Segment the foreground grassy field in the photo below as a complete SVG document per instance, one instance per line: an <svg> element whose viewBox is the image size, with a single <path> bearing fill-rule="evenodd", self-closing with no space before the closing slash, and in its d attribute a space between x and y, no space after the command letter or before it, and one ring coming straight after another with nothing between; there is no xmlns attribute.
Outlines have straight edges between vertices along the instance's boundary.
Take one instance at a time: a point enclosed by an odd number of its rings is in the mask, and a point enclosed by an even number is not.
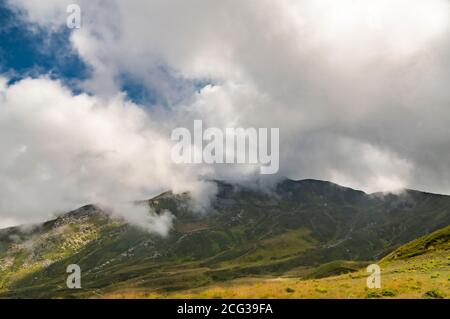
<svg viewBox="0 0 450 319"><path fill-rule="evenodd" d="M319 279L303 280L288 277L270 278L248 278L235 280L221 284L217 284L199 289L163 294L140 291L128 291L106 295L107 298L178 298L182 299L201 298L450 298L450 256L447 251L443 251L426 254L405 260L387 261L381 262L381 289L367 289L366 284L368 274L364 269L348 274Z"/></svg>
<svg viewBox="0 0 450 319"><path fill-rule="evenodd" d="M369 275L365 267L353 272L336 276L329 276L332 271L344 267L348 270L362 265L356 263L340 262L335 262L320 266L313 276L319 277L328 276L320 279L300 279L294 270L281 277L271 277L245 278L219 283L196 289L167 293L158 293L139 290L130 290L108 294L106 298L178 298L182 299L203 298L360 298L450 298L450 225L431 234L421 237L402 246L384 258L378 263L381 268L381 288L368 290L366 282Z"/></svg>

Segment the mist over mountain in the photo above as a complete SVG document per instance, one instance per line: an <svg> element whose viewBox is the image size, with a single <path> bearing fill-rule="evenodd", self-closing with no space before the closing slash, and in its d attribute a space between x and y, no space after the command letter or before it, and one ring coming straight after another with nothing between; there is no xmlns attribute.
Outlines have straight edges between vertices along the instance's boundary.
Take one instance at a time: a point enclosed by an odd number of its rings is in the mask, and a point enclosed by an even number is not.
<svg viewBox="0 0 450 319"><path fill-rule="evenodd" d="M331 181L369 192L406 188L418 188L432 192L450 194L449 104L450 60L450 2L446 0L340 0L256 0L213 3L207 0L144 1L140 0L79 0L81 28L69 29L67 25L69 0L36 1L22 0L0 1L0 16L4 26L0 31L0 149L3 155L0 162L0 227L47 220L53 213L69 211L86 203L101 203L121 212L123 204L133 200L152 197L168 189L178 193L188 191L202 199L209 196L210 185L201 182L204 178L229 181L258 179L255 172L244 165L175 165L171 159L171 132L178 127L190 129L195 120L202 120L206 128L280 128L280 175L295 179L312 178ZM134 217L144 217L136 210Z"/></svg>

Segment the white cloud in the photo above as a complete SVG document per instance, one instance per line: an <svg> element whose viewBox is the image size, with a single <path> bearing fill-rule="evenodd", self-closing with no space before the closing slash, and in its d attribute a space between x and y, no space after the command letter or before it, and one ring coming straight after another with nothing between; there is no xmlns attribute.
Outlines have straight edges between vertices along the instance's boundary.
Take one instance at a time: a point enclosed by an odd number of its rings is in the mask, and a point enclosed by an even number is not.
<svg viewBox="0 0 450 319"><path fill-rule="evenodd" d="M10 110L0 121L0 131L28 138L11 140L1 139L9 158L33 156L33 164L14 167L3 166L2 178L14 184L9 191L12 208L17 200L18 188L33 195L40 187L28 180L41 182L58 175L63 185L53 185L48 195L35 194L26 210L57 200L63 201L41 211L64 210L69 202L75 205L82 199L89 201L125 191L128 197L138 198L164 188L208 190L198 179L202 176L241 180L253 175L247 171L225 167L175 167L167 163L168 140L170 130L181 125L191 127L193 119L201 119L210 126L280 127L281 174L293 178L316 178L329 179L370 191L407 187L450 193L450 128L450 92L449 0L341 1L326 0L280 1L146 1L79 1L83 14L83 27L72 33L71 41L78 53L94 70L94 75L83 84L96 96L72 96L59 85L47 80L28 80L6 89L7 95L2 107ZM139 106L124 102L119 93L118 75L126 73L158 92L170 104L167 109L154 108L144 113ZM61 16L66 0L40 2L9 0L11 4L26 10L28 21L53 30L66 22ZM192 79L206 79L216 83L197 92L190 85Z"/></svg>
<svg viewBox="0 0 450 319"><path fill-rule="evenodd" d="M12 85L3 90L4 97L0 102L0 146L3 155L0 160L0 216L11 217L20 222L34 221L58 212L62 212L76 208L81 204L96 203L119 207L117 213L127 216L133 212L120 211L122 206L134 200L148 198L168 189L174 189L179 192L194 190L201 185L191 172L183 171L183 167L173 165L169 160L171 143L169 137L148 114L134 104L124 101L121 95L105 100L83 94L74 96L59 83L45 78L23 80Z"/></svg>

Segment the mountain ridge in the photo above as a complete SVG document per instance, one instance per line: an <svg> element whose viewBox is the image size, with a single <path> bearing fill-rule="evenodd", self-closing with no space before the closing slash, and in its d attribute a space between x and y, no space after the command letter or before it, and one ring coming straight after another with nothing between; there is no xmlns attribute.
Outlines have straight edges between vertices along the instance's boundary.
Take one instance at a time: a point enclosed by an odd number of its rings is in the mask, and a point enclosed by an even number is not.
<svg viewBox="0 0 450 319"><path fill-rule="evenodd" d="M352 187L344 186L334 182L324 180L309 178L296 180L287 178L276 184L277 185L288 182L289 183L302 184L313 183L319 185L325 185L361 193L368 196L378 197L378 195L382 197L392 195L400 195L410 193L416 193L439 196L442 197L450 197L449 195L407 188L391 191L381 191L370 193ZM56 214L53 219L46 220L40 223L21 224L0 228L0 231L12 228L21 227L32 227L35 225L50 222L64 215L75 214L85 209L94 209L98 212L102 211L103 213L110 214L101 209L101 205L91 203L89 204L85 204L67 212ZM174 196L174 194L171 190L167 190L153 197L134 201L135 204L144 203L167 197ZM231 186L235 186L250 190L257 190L257 188L243 185L236 183L231 183L220 180L210 180L210 182ZM188 194L188 192L179 194L183 196ZM269 194L272 191L268 191Z"/></svg>

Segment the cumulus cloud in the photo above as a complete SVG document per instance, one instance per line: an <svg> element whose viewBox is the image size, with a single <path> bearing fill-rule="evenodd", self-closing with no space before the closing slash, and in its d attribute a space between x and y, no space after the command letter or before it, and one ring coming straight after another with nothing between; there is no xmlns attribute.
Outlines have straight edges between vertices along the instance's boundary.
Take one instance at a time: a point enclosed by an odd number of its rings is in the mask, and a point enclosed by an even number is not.
<svg viewBox="0 0 450 319"><path fill-rule="evenodd" d="M317 0L183 1L79 1L83 15L83 27L71 33L71 43L80 56L93 70L93 75L82 86L93 95L72 95L59 84L45 79L25 80L10 87L3 84L0 129L2 133L1 146L7 155L2 159L2 198L8 198L1 211L17 211L17 205L24 205L23 211L47 211L62 210L83 200L90 201L124 193L123 199L138 198L165 188L194 191L202 208L215 193L201 181L203 177L243 181L257 177L252 170L219 166L174 167L166 156L170 150L169 131L178 126L191 127L193 119L202 119L208 127L280 127L280 177L327 179L370 192L406 187L450 194L450 128L450 94L448 88L450 81L450 2L446 0L373 0L350 1ZM40 1L9 0L10 5L20 9L29 23L51 31L65 26L67 0ZM149 109L125 101L120 89L122 74L127 74L158 94L166 107L153 106ZM20 194L29 194L29 204L20 204ZM192 84L200 80L211 84L199 89ZM48 179L58 175L59 184Z"/></svg>
<svg viewBox="0 0 450 319"><path fill-rule="evenodd" d="M123 100L123 94L104 100L84 94L75 96L58 82L44 78L34 79L26 79L9 86L3 85L0 91L0 147L2 151L0 162L0 210L3 217L19 222L30 222L78 207L80 204L95 203L111 205L113 210L136 221L139 215L146 219L145 214L135 214L131 205L123 206L138 199L144 199L168 189L173 189L177 192L190 191L199 181L188 171L182 171L183 167L175 166L169 161L171 141L154 119L134 104ZM171 220L167 215L161 216L167 223ZM149 224L159 225L157 220Z"/></svg>

